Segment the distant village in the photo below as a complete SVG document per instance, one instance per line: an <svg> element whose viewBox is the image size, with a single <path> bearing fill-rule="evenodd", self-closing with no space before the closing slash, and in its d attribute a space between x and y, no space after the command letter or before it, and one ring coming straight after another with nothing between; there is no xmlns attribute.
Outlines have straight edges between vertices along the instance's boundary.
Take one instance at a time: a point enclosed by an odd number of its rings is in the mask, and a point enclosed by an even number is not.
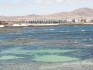
<svg viewBox="0 0 93 70"><path fill-rule="evenodd" d="M34 19L28 18L30 19L26 19L20 18L22 19L8 20L0 20L0 27L10 27L23 26L38 26L51 25L57 25L70 24L93 24L93 18L85 18L87 19L80 17L82 18L67 18L59 19L61 18L54 19L50 18L52 19L44 19L46 18L40 19Z"/></svg>
<svg viewBox="0 0 93 70"><path fill-rule="evenodd" d="M34 15L36 14L21 16L0 16L0 27L9 27L24 26L43 26L58 25L64 25L68 24L66 25L73 24L93 24L93 9L89 8L79 8L81 9L77 9L73 11L69 12L63 12L51 14L45 15Z"/></svg>

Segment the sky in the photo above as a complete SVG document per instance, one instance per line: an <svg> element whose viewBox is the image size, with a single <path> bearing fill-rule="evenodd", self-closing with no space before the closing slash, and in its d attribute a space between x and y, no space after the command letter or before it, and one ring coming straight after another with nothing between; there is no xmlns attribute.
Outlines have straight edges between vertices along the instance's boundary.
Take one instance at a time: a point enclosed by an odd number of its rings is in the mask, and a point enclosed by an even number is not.
<svg viewBox="0 0 93 70"><path fill-rule="evenodd" d="M93 8L93 0L0 0L0 16L22 16L34 14L38 15L42 15L47 14L45 15L50 14L52 14L60 12L69 12L79 8L87 8L85 7L89 8Z"/></svg>

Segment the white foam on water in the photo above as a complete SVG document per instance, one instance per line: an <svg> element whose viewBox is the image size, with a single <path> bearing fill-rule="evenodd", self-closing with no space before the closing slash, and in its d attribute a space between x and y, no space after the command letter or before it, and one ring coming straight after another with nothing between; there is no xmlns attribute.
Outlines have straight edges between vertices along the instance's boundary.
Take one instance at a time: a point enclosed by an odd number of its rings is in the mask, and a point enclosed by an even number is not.
<svg viewBox="0 0 93 70"><path fill-rule="evenodd" d="M83 32L87 30L81 30Z"/></svg>
<svg viewBox="0 0 93 70"><path fill-rule="evenodd" d="M44 29L47 30L51 30L52 31L56 29Z"/></svg>
<svg viewBox="0 0 93 70"><path fill-rule="evenodd" d="M61 32L70 32L66 30L64 31L58 31Z"/></svg>
<svg viewBox="0 0 93 70"><path fill-rule="evenodd" d="M93 44L89 44L91 45L83 45L86 46L92 47L93 45Z"/></svg>

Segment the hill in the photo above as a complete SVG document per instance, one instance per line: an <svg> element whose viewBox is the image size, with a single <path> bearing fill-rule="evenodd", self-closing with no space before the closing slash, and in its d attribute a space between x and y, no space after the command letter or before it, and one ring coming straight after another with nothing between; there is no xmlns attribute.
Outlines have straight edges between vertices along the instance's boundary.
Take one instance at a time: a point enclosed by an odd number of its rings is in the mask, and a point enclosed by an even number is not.
<svg viewBox="0 0 93 70"><path fill-rule="evenodd" d="M86 17L93 17L93 9L89 8L82 8L72 11L72 13L83 17L85 16Z"/></svg>

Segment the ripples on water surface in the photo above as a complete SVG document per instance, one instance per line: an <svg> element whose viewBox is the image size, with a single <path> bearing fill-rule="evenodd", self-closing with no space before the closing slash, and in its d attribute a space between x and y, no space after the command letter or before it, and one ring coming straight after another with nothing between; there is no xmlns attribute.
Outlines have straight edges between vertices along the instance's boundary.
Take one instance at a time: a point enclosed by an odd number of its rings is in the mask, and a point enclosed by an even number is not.
<svg viewBox="0 0 93 70"><path fill-rule="evenodd" d="M7 64L14 65L24 63L24 64L27 63L27 64L32 63L37 63L35 64L44 63L60 63L75 62L88 61L93 61L93 26L55 26L57 27L51 26L53 27L33 27L15 28L0 28L0 66L1 64L0 69L2 65L7 67ZM3 69L1 70L5 70L7 69ZM8 30L10 31L5 31ZM25 68L23 69L25 70ZM8 68L7 70L9 70Z"/></svg>

